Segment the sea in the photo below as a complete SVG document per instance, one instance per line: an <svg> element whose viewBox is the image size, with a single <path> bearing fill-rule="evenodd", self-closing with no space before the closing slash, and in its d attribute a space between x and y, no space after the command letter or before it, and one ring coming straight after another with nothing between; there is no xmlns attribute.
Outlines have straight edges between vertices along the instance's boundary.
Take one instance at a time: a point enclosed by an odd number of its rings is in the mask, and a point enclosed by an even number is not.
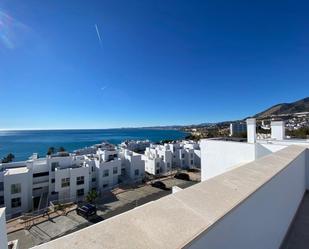
<svg viewBox="0 0 309 249"><path fill-rule="evenodd" d="M188 133L178 130L145 129L132 128L130 129L107 129L85 130L37 130L25 131L27 130L19 131L0 131L0 159L10 153L14 154L15 157L14 161L19 161L26 160L34 153L38 153L40 157L45 157L46 154L49 147L56 147L54 148L64 147L68 152L72 152L77 149L82 148L103 142L108 142L116 145L126 140L144 140L148 139L152 142L158 142L162 140L179 140L186 137Z"/></svg>

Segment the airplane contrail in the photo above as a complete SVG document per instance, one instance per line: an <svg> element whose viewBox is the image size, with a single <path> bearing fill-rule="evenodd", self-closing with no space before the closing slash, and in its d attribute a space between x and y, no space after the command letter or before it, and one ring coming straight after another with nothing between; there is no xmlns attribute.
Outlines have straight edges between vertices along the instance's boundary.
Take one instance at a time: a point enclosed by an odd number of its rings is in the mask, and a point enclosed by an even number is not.
<svg viewBox="0 0 309 249"><path fill-rule="evenodd" d="M97 24L95 24L96 34L97 32L98 39L101 45L102 45L102 40L101 39L100 32L99 32Z"/></svg>

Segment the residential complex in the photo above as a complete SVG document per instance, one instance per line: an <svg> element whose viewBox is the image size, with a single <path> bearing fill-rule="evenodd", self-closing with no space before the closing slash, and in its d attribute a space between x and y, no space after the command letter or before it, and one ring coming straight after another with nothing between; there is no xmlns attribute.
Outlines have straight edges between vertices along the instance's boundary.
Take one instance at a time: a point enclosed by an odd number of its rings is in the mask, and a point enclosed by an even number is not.
<svg viewBox="0 0 309 249"><path fill-rule="evenodd" d="M132 179L134 182L142 180L144 172L141 168L144 162L140 159L138 164L135 159L136 157L132 160L128 154L128 160L121 156L119 152L114 146L105 144L96 148L96 154L80 155L63 152L52 155L46 156L46 158L39 158L35 155L26 161L0 164L0 200L1 206L6 206L6 214L8 218L18 216L31 210L40 210L46 208L51 201L63 203L67 202L83 200L90 190L95 190L100 193L115 187L120 181L121 176L128 182ZM131 164L133 169L139 168L139 172L135 172L137 175L131 173ZM130 160L134 161L132 165Z"/></svg>
<svg viewBox="0 0 309 249"><path fill-rule="evenodd" d="M191 141L180 141L182 142L168 143L161 145L157 145L153 144L147 148L143 157L145 161L145 171L151 174L156 175L165 174L170 172L174 169L179 169L200 168L200 153L199 144L195 142Z"/></svg>
<svg viewBox="0 0 309 249"><path fill-rule="evenodd" d="M91 226L47 243L34 247L36 249L73 248L160 248L164 249L185 248L207 248L211 249L222 248L254 249L267 248L307 248L306 239L307 230L305 221L299 225L294 217L299 217L299 212L309 212L305 209L298 209L299 205L303 205L305 193L309 188L309 140L290 140L283 137L284 123L272 123L272 138L265 140L256 140L255 119L248 119L247 124L248 142L225 141L217 139L206 139L201 141L201 156L202 182L182 190L178 189L172 194ZM171 162L170 156L168 160L160 156L167 156L166 151L172 151L165 145L148 149L148 153L157 154L156 158L161 158L165 162Z"/></svg>
<svg viewBox="0 0 309 249"><path fill-rule="evenodd" d="M200 167L200 159L199 144L192 142L184 141L171 144L159 145L151 145L146 148L145 154L139 154L132 151L122 144L120 148L108 143L104 143L78 150L73 153L61 152L40 158L35 153L26 161L0 164L0 207L5 205L7 218L12 218L31 211L42 211L52 203L62 203L83 201L90 190L95 190L100 194L118 186L118 184L123 184L140 183L144 179L145 171L153 175L166 174L172 170L172 166L180 168ZM137 141L135 146L133 141L127 144L131 148L140 149L150 142L147 141Z"/></svg>

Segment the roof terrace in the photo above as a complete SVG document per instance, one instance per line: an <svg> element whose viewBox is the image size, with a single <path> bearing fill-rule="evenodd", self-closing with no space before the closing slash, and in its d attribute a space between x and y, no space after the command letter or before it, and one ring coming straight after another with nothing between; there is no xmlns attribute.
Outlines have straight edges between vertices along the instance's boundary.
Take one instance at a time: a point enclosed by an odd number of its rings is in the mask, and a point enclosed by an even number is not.
<svg viewBox="0 0 309 249"><path fill-rule="evenodd" d="M102 248L160 248L164 249L185 248L251 248L255 249L266 248L279 248L282 243L299 205L309 184L308 163L308 148L293 145L279 151L224 173L176 193L96 224L66 236L36 247L36 249L75 248L91 249Z"/></svg>

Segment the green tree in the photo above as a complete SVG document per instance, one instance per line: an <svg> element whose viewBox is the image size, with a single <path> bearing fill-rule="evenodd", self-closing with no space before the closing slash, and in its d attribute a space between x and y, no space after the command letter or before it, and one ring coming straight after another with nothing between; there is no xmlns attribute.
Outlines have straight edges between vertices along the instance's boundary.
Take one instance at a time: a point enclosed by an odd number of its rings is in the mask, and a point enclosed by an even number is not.
<svg viewBox="0 0 309 249"><path fill-rule="evenodd" d="M61 146L59 149L59 152L65 152L66 151L65 148Z"/></svg>
<svg viewBox="0 0 309 249"><path fill-rule="evenodd" d="M49 147L47 153L47 155L51 155L55 153L55 148L53 147Z"/></svg>
<svg viewBox="0 0 309 249"><path fill-rule="evenodd" d="M0 161L3 163L8 163L12 162L15 158L15 156L11 153L10 153Z"/></svg>
<svg viewBox="0 0 309 249"><path fill-rule="evenodd" d="M92 203L94 203L96 200L98 196L98 195L97 191L93 190L92 190L90 191L89 191L86 197L86 201Z"/></svg>

